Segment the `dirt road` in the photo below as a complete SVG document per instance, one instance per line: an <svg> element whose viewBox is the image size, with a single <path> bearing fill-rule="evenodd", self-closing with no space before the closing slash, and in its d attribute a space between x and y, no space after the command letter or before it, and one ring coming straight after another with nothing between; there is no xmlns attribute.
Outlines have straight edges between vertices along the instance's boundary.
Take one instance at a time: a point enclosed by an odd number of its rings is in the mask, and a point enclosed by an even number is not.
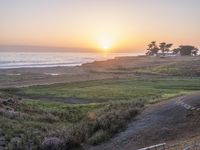
<svg viewBox="0 0 200 150"><path fill-rule="evenodd" d="M144 147L156 144L165 142L169 143L178 141L184 139L188 139L194 136L200 135L200 121L199 117L200 113L197 108L200 108L200 91L189 95L180 97L167 101L159 103L149 107L142 113L131 123L130 123L128 127L125 131L118 134L109 141L98 146L92 147L89 149L94 150L133 150Z"/></svg>

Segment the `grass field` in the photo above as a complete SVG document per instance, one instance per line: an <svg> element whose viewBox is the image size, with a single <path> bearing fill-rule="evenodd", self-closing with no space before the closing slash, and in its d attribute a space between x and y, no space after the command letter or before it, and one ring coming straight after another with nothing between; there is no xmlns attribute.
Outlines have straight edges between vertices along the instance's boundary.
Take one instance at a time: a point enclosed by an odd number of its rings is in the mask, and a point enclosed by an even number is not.
<svg viewBox="0 0 200 150"><path fill-rule="evenodd" d="M39 86L35 86L23 88L17 89L19 90L14 91L15 94L23 96L27 98L32 97L30 98L42 99L44 98L48 100L48 97L51 101L53 98L56 102L56 99L62 98L66 99L71 98L76 98L82 100L84 103L84 100L95 103L101 102L116 101L124 101L128 100L129 101L134 100L139 98L146 99L149 101L159 99L166 98L180 94L184 92L195 90L200 90L200 78L186 78L172 77L170 78L163 78L151 79L145 78L141 79L137 78L121 79L117 79L97 81L78 82L74 83L58 84Z"/></svg>
<svg viewBox="0 0 200 150"><path fill-rule="evenodd" d="M132 64L126 62L123 68L124 59L117 65L111 61L107 71L117 73L128 74L122 78L116 78L100 80L53 84L47 85L36 85L27 87L15 88L8 88L0 89L0 149L3 145L6 149L49 149L49 146L54 146L58 149L64 149L83 144L98 144L108 139L118 132L124 129L129 122L148 105L160 101L191 92L200 90L200 81L198 64L200 63L199 58L192 62L192 58L187 58L189 62L182 62L182 57L178 62L172 63L166 59L142 58L136 58L140 60L133 60ZM17 83L14 79L13 82L17 84L22 81L17 79ZM8 80L2 76L1 81ZM141 66L134 65L138 61ZM107 62L101 62L99 67ZM154 63L154 61L161 61L161 63ZM130 73L135 75L130 78Z"/></svg>
<svg viewBox="0 0 200 150"><path fill-rule="evenodd" d="M128 121L136 116L143 107L147 104L183 94L191 91L200 90L200 78L186 78L173 77L169 78L159 78L155 79L145 78L139 78L117 79L97 81L77 82L71 83L36 86L27 87L15 89L5 89L1 91L1 97L8 97L20 97L23 99L12 102L13 104L0 102L2 106L0 118L1 123L0 127L3 131L5 135L6 141L10 147L16 144L11 142L13 138L20 137L21 143L27 143L27 141L31 139L34 147L39 149L45 137L58 137L64 140L68 147L74 145L78 145L82 142L92 144L97 144L111 137L112 135L125 127ZM61 102L68 98L72 99L73 98L83 101L87 100L87 104L68 104ZM57 99L62 99L62 101L57 101ZM20 149L23 147L19 145Z"/></svg>

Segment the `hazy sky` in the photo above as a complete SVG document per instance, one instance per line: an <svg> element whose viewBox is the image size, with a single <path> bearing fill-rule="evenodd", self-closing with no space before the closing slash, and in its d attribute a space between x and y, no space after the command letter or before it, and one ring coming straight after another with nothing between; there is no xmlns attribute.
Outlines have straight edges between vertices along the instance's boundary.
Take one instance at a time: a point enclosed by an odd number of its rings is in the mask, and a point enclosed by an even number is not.
<svg viewBox="0 0 200 150"><path fill-rule="evenodd" d="M96 49L103 48L119 49L126 50L143 50L149 41L156 40L159 42L165 41L175 43L175 45L184 44L192 44L196 46L200 46L200 0L0 0L0 45L37 45L50 46L73 47L92 48Z"/></svg>

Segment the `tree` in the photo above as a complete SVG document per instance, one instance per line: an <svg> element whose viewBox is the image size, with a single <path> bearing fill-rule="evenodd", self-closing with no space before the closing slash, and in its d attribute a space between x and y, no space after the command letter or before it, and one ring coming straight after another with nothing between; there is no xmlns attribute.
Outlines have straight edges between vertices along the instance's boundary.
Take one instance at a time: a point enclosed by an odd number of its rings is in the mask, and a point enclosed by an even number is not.
<svg viewBox="0 0 200 150"><path fill-rule="evenodd" d="M179 50L181 55L184 56L190 55L191 57L192 55L196 56L199 50L197 50L199 49L195 47L190 45L181 45L180 47L179 45Z"/></svg>
<svg viewBox="0 0 200 150"><path fill-rule="evenodd" d="M171 47L172 47L173 44L169 43L171 44L168 44L164 42L163 42L159 44L159 49L163 54L163 56L165 52L169 52Z"/></svg>
<svg viewBox="0 0 200 150"><path fill-rule="evenodd" d="M164 42L163 42L159 44L159 48L162 53L164 54L165 50L166 43Z"/></svg>
<svg viewBox="0 0 200 150"><path fill-rule="evenodd" d="M150 55L151 56L158 53L159 49L157 45L156 46L156 41L152 41L148 46L146 55Z"/></svg>
<svg viewBox="0 0 200 150"><path fill-rule="evenodd" d="M180 52L180 48L176 48L172 50L174 54L178 54Z"/></svg>
<svg viewBox="0 0 200 150"><path fill-rule="evenodd" d="M168 52L170 51L170 49L173 45L171 42L170 44L166 44L165 49L166 47L165 51Z"/></svg>

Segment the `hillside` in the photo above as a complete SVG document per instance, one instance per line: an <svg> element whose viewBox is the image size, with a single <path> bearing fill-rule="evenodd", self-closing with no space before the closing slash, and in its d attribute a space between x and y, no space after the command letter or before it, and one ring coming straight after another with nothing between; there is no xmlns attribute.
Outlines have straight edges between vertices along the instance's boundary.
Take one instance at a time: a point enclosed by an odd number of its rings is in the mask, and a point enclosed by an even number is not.
<svg viewBox="0 0 200 150"><path fill-rule="evenodd" d="M200 82L199 73L200 57L179 57L175 58L139 57L125 57L111 60L85 64L79 67L46 68L26 69L16 69L0 70L1 87L0 92L0 148L5 149L48 149L51 147L62 149L72 149L78 146L87 149L93 145L97 145L103 142L108 141L118 133L122 131L126 131L127 126L131 121L131 126L138 123L134 121L139 117L141 121L146 118L143 114L149 110L156 111L155 107L162 101L167 102L167 100L200 91ZM178 132L176 133L183 136L187 135L186 139L195 134L198 129L198 124L192 125L183 120L176 122L176 112L173 113L169 110L174 118L173 122L169 122L176 127L183 123L185 128L189 129L196 128L196 130L190 132L190 136L187 134L183 135ZM158 137L153 136L151 140L137 146L137 148L160 142ZM168 139L165 141L175 140L181 140L181 138L171 136L163 137L161 141ZM168 108L163 108L163 118L168 117ZM61 74L55 76L43 74L47 72L51 72ZM183 112L187 115L187 110ZM174 110L173 105L170 108ZM198 101L199 96L196 96ZM143 132L144 137L146 132Z"/></svg>

